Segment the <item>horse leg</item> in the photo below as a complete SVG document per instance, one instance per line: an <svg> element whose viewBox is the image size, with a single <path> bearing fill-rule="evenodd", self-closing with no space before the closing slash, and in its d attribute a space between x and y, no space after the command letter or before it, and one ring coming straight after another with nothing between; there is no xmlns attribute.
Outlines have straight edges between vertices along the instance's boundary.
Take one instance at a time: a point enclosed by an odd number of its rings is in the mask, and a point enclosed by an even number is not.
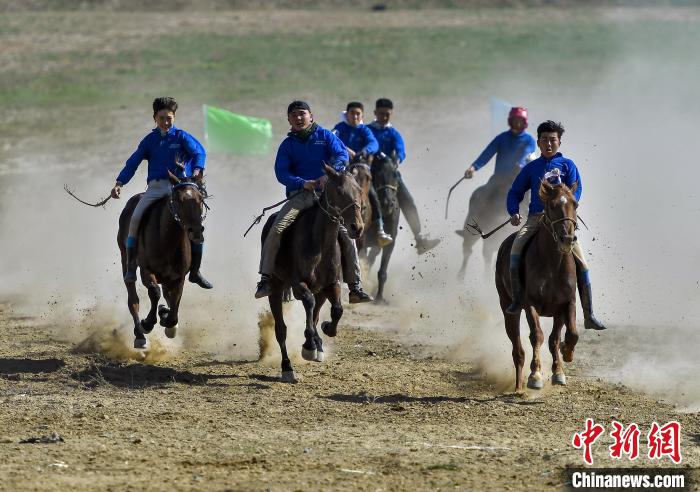
<svg viewBox="0 0 700 492"><path fill-rule="evenodd" d="M143 332L147 334L151 332L157 321L157 315L158 303L161 297L161 290L156 280L155 275L151 274L144 274L143 269L141 272L143 284L147 288L151 306L148 314L145 319L141 320L141 325Z"/></svg>
<svg viewBox="0 0 700 492"><path fill-rule="evenodd" d="M294 294L296 298L302 301L306 314L306 323L304 332L305 340L301 350L302 357L306 360L312 361L316 359L317 353L315 341L313 336L315 332L313 320L313 312L315 305L315 299L310 290L304 282L299 282L295 288Z"/></svg>
<svg viewBox="0 0 700 492"><path fill-rule="evenodd" d="M159 307L159 314L161 314L160 324L165 328L165 335L169 338L175 338L178 327L178 314L184 283L184 277L174 282L169 283L165 289L166 299L168 306L167 312L163 309Z"/></svg>
<svg viewBox="0 0 700 492"><path fill-rule="evenodd" d="M544 340L544 336L541 328L539 316L534 307L530 306L525 309L527 319L530 329L530 334L529 338L532 346L533 356L530 367L531 372L528 378L527 387L531 389L542 389L544 384L541 372L541 366L540 349Z"/></svg>
<svg viewBox="0 0 700 492"><path fill-rule="evenodd" d="M314 295L314 300L315 302L313 310L313 319L314 333L313 337L316 348L316 356L314 360L317 362L323 362L325 358L322 340L318 333L317 327L318 325L320 310L326 299L326 294L322 291Z"/></svg>
<svg viewBox="0 0 700 492"><path fill-rule="evenodd" d="M472 234L465 228L463 238L463 259L458 275L458 280L464 280L467 266L470 257L472 252L473 247L479 238L480 237Z"/></svg>
<svg viewBox="0 0 700 492"><path fill-rule="evenodd" d="M337 334L337 329L338 323L341 318L343 313L343 309L341 301L341 290L340 283L336 281L336 283L326 288L325 293L331 304L331 321L324 321L321 326L321 329L326 336L331 337L335 337Z"/></svg>
<svg viewBox="0 0 700 492"><path fill-rule="evenodd" d="M282 304L282 290L278 287L273 287L272 292L268 298L270 307L275 323L275 336L280 348L282 360L281 363L281 381L285 383L296 383L298 382L289 358L286 347L287 326L284 322Z"/></svg>
<svg viewBox="0 0 700 492"><path fill-rule="evenodd" d="M525 358L525 353L521 342L520 333L520 315L514 315L506 313L507 303L502 308L507 336L508 336L512 344L512 356L516 372L515 385L515 391L519 392L523 390L523 379L522 375Z"/></svg>
<svg viewBox="0 0 700 492"><path fill-rule="evenodd" d="M147 345L147 341L140 322L139 315L139 311L140 301L136 289L135 282L125 282L129 299L127 301L129 310L133 318L134 326L133 332L135 337L133 346L137 349L144 349Z"/></svg>
<svg viewBox="0 0 700 492"><path fill-rule="evenodd" d="M378 287L377 294L375 297L375 302L382 304L389 304L384 297L384 287L388 276L387 274L389 261L393 252L395 242L393 242L383 248L380 266L378 273Z"/></svg>
<svg viewBox="0 0 700 492"><path fill-rule="evenodd" d="M560 314L558 314L553 317L553 326L552 331L548 340L549 348L553 360L552 367L552 385L566 385L566 377L564 372L563 363L560 352L561 330L564 324L564 317Z"/></svg>
<svg viewBox="0 0 700 492"><path fill-rule="evenodd" d="M368 271L371 269L375 262L378 255L382 250L383 249L376 246L372 246L374 247L369 248L368 255L367 254L368 267Z"/></svg>
<svg viewBox="0 0 700 492"><path fill-rule="evenodd" d="M563 345L561 345L561 350L564 362L573 362L574 350L578 340L579 336L577 332L575 303L573 301L567 309L563 321L566 326L565 336Z"/></svg>

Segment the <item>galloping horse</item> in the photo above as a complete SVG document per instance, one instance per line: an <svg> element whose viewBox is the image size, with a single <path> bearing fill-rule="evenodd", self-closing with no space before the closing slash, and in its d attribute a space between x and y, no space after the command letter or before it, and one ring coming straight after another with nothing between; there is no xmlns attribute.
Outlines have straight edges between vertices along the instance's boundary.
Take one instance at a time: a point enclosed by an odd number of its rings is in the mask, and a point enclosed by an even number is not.
<svg viewBox="0 0 700 492"><path fill-rule="evenodd" d="M578 339L576 328L576 266L572 252L577 224L577 202L573 194L576 184L571 191L565 184L554 186L545 181L540 185L539 196L545 207L539 228L523 252L521 263L521 271L523 291L522 302L530 329L530 339L533 349L533 353L527 387L540 390L543 386L541 371L540 350L544 337L540 323L540 316L553 317L553 326L549 341L549 348L553 358L552 373L552 384L566 385L566 381L561 354L564 362L571 362ZM505 312L511 301L509 264L511 247L516 234L512 234L501 245L498 252L495 281L505 321L506 332L513 345L512 355L516 372L515 390L522 391L522 372L525 356L520 339L520 313L512 315ZM565 342L561 345L561 333L562 325L566 325Z"/></svg>
<svg viewBox="0 0 700 492"><path fill-rule="evenodd" d="M173 192L167 197L162 199L147 210L141 222L137 246L138 252L137 263L140 268L142 284L147 288L151 306L146 318L139 321L139 299L136 289L135 283L125 283L128 294L128 306L134 321L134 348L144 349L147 344L145 335L151 332L157 320L157 314L168 338L176 337L178 322L178 310L182 294L185 277L190 270L191 258L191 241L197 244L203 243L204 196L201 190L202 176L198 177L195 181L181 180L169 173ZM121 255L122 273L126 272L126 250L125 243L132 213L142 195L138 193L127 202L120 216L117 240ZM160 283L167 305L158 306L161 295Z"/></svg>
<svg viewBox="0 0 700 492"><path fill-rule="evenodd" d="M319 311L327 298L331 304L331 321L324 321L321 326L323 333L332 338L337 334L337 326L343 312L341 301L341 259L338 237L340 225L345 225L351 238L357 238L362 234L363 224L360 212L361 189L350 174L338 172L326 165L325 171L329 179L317 206L303 212L284 233L271 281L272 292L269 296L269 303L275 322L275 332L282 356L282 382L296 383L297 379L288 356L286 346L287 327L284 321L282 308L283 292L290 286L295 298L303 303L306 313L305 340L301 352L304 359L322 362L324 358L322 341L316 329L319 319ZM262 233L263 244L274 220L274 215L268 219Z"/></svg>
<svg viewBox="0 0 700 492"><path fill-rule="evenodd" d="M365 237L362 238L361 244L362 248L358 245L361 257L366 258L371 268L379 253L382 253L380 265L378 272L378 289L374 299L376 303L387 303L384 297L384 288L387 278L388 263L395 247L400 215L399 203L397 194L398 186L398 163L395 156L390 157L380 153L374 157L371 168L371 174L373 183L381 204L384 223L384 229L395 241L382 248L377 245L376 235L374 228L366 229Z"/></svg>

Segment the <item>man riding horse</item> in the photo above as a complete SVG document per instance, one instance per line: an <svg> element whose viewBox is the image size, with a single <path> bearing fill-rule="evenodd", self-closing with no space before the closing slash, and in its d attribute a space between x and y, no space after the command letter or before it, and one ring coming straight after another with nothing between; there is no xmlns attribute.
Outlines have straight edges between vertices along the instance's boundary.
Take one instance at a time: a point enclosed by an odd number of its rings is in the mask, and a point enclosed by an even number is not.
<svg viewBox="0 0 700 492"><path fill-rule="evenodd" d="M542 155L524 166L514 181L507 195L507 208L513 226L520 225L519 205L527 191L531 192L528 218L517 234L510 252L510 272L513 302L505 311L510 314L518 314L522 308L522 291L520 275L521 256L525 246L540 226L544 211L544 206L539 196L539 189L544 178L551 184L557 185L563 183L573 190L575 198L579 201L582 191L581 179L577 168L573 161L564 157L558 151L564 129L560 123L549 120L538 126L537 131L538 138L537 143ZM578 289L584 315L584 325L586 329L605 330L605 326L594 317L592 305L592 289L589 276L589 271L583 251L578 241L574 241L572 252L575 258Z"/></svg>
<svg viewBox="0 0 700 492"><path fill-rule="evenodd" d="M322 191L327 179L323 167L327 162L338 171L344 171L349 158L345 147L336 135L315 123L309 105L303 101L292 101L287 110L288 121L291 126L291 131L279 147L275 163L275 173L278 181L285 186L288 200L279 211L265 240L262 250L260 268L261 278L257 285L255 298L268 297L272 293L271 278L284 231L296 220L300 213L316 205L316 191ZM341 226L338 237L343 257L343 276L350 290L349 303L371 302L373 298L364 292L361 285L360 269L358 257L354 242L349 236L345 227Z"/></svg>
<svg viewBox="0 0 700 492"><path fill-rule="evenodd" d="M393 126L390 121L393 114L393 102L385 97L376 101L374 110L375 120L368 126L379 144L379 151L388 156L396 155L399 163L403 162L406 157L404 142L402 136ZM419 255L432 249L440 243L440 239L431 239L426 235L421 234L421 225L417 209L414 200L400 174L398 172L398 185L397 194L400 208L404 215L414 235L416 248Z"/></svg>
<svg viewBox="0 0 700 492"><path fill-rule="evenodd" d="M141 220L146 210L153 204L171 193L171 183L169 179L169 173L180 179L188 177L202 177L205 166L206 155L203 147L192 135L174 126L175 116L178 105L173 97L161 97L153 101L153 116L156 126L139 144L136 150L129 158L116 180L116 184L111 191L111 197L119 199L122 187L131 180L140 164L145 158L148 162L147 189L139 201L130 220L128 236L126 240L126 270L124 276L125 283L135 283L137 264L137 241ZM210 290L213 285L205 279L200 272L203 250L203 243L198 244L191 242L192 258L189 276L189 281Z"/></svg>
<svg viewBox="0 0 700 492"><path fill-rule="evenodd" d="M372 132L362 123L364 108L363 103L354 101L347 104L345 115L345 121L341 121L334 127L333 131L346 147L351 161L369 161L369 156L379 151L379 145ZM381 207L377 193L374 186L370 184L368 196L371 206L372 218L379 246L384 247L392 242L393 238L384 231L384 225Z"/></svg>
<svg viewBox="0 0 700 492"><path fill-rule="evenodd" d="M468 260L474 245L479 238L477 235L466 233L467 225L477 220L487 226L498 218L498 210L514 179L522 167L531 160L531 155L536 149L536 143L532 136L525 132L528 125L528 116L527 109L523 107L513 107L510 111L508 118L509 130L501 133L494 138L466 171L464 177L471 180L475 172L482 168L496 155L494 173L486 184L476 189L471 196L464 228L455 232L463 238L463 262L459 273L460 277L464 276Z"/></svg>

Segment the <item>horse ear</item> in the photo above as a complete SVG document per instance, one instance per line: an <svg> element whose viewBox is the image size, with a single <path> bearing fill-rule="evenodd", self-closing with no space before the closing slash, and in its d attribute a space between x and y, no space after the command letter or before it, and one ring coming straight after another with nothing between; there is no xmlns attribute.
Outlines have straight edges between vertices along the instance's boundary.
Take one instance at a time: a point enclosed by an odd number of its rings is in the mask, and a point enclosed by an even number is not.
<svg viewBox="0 0 700 492"><path fill-rule="evenodd" d="M332 167L326 164L324 164L324 170L326 174L327 175L331 178L336 178L340 177L340 174Z"/></svg>
<svg viewBox="0 0 700 492"><path fill-rule="evenodd" d="M182 181L170 171L168 169L168 176L171 183L171 184L175 185L180 183Z"/></svg>
<svg viewBox="0 0 700 492"><path fill-rule="evenodd" d="M541 185L539 189L539 197L542 202L545 202L549 200L551 196L554 191L554 186L549 183L545 180L541 180Z"/></svg>

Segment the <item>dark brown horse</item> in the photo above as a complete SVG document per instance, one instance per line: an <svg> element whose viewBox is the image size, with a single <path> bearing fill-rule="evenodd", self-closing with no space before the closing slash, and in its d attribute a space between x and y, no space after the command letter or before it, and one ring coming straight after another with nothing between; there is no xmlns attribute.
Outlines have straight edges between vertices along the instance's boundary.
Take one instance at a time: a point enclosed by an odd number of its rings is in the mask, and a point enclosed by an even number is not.
<svg viewBox="0 0 700 492"><path fill-rule="evenodd" d="M576 239L575 232L577 221L576 209L578 205L572 191L564 185L554 186L543 180L539 192L540 198L545 207L539 228L522 253L521 270L523 293L522 303L530 329L530 340L533 350L527 387L533 389L540 389L544 386L541 371L540 350L544 337L540 323L540 316L553 317L553 326L549 341L549 348L553 358L552 373L552 384L566 385L566 380L561 353L565 362L571 362L578 339L576 328L576 269L574 257L571 252ZM502 244L498 252L495 281L505 321L506 332L513 345L512 355L516 372L515 391L521 391L523 383L522 372L525 356L520 339L520 313L512 315L505 312L512 300L509 267L511 247L516 234L512 234ZM561 346L561 329L566 324L565 340Z"/></svg>
<svg viewBox="0 0 700 492"><path fill-rule="evenodd" d="M320 309L327 298L331 304L331 321L324 321L321 326L323 333L332 338L337 334L337 326L343 312L341 301L341 259L338 237L340 225L344 224L351 238L356 238L362 234L363 224L360 212L361 189L350 174L338 172L326 165L325 169L328 179L324 192L320 197L317 205L303 212L284 232L271 281L272 292L269 296L269 303L275 322L275 333L281 352L282 382L296 383L297 379L287 353L286 344L287 327L284 321L282 308L283 292L291 287L294 297L302 302L306 311L305 340L301 350L303 359L320 362L324 360L323 344L317 330ZM274 215L268 219L262 233L263 243L274 220Z"/></svg>
<svg viewBox="0 0 700 492"><path fill-rule="evenodd" d="M378 275L378 288L375 297L375 303L388 303L384 297L384 289L387 278L388 265L395 246L399 223L400 213L398 197L398 163L395 156L391 157L381 154L374 157L371 168L372 181L378 196L384 222L384 230L395 240L383 248L378 247L375 228L365 228L365 235L361 240L361 245L358 245L360 255L368 261L370 268L373 264L380 251L382 255Z"/></svg>
<svg viewBox="0 0 700 492"><path fill-rule="evenodd" d="M171 194L157 202L147 210L142 219L139 230L137 248L137 263L140 269L142 283L147 288L151 306L148 314L144 320L139 320L139 300L135 283L125 283L128 294L128 306L134 322L134 348L146 348L147 342L145 335L152 331L158 316L168 338L176 337L178 322L178 310L181 299L185 277L190 270L191 258L191 241L196 244L201 244L203 240L204 197L200 188L202 181L201 177L194 181L182 181L170 173L172 188ZM131 216L141 196L137 194L128 201L119 217L119 229L117 240L121 255L122 273L126 272L126 250L125 243L128 232ZM167 305L157 306L161 296L161 285Z"/></svg>

